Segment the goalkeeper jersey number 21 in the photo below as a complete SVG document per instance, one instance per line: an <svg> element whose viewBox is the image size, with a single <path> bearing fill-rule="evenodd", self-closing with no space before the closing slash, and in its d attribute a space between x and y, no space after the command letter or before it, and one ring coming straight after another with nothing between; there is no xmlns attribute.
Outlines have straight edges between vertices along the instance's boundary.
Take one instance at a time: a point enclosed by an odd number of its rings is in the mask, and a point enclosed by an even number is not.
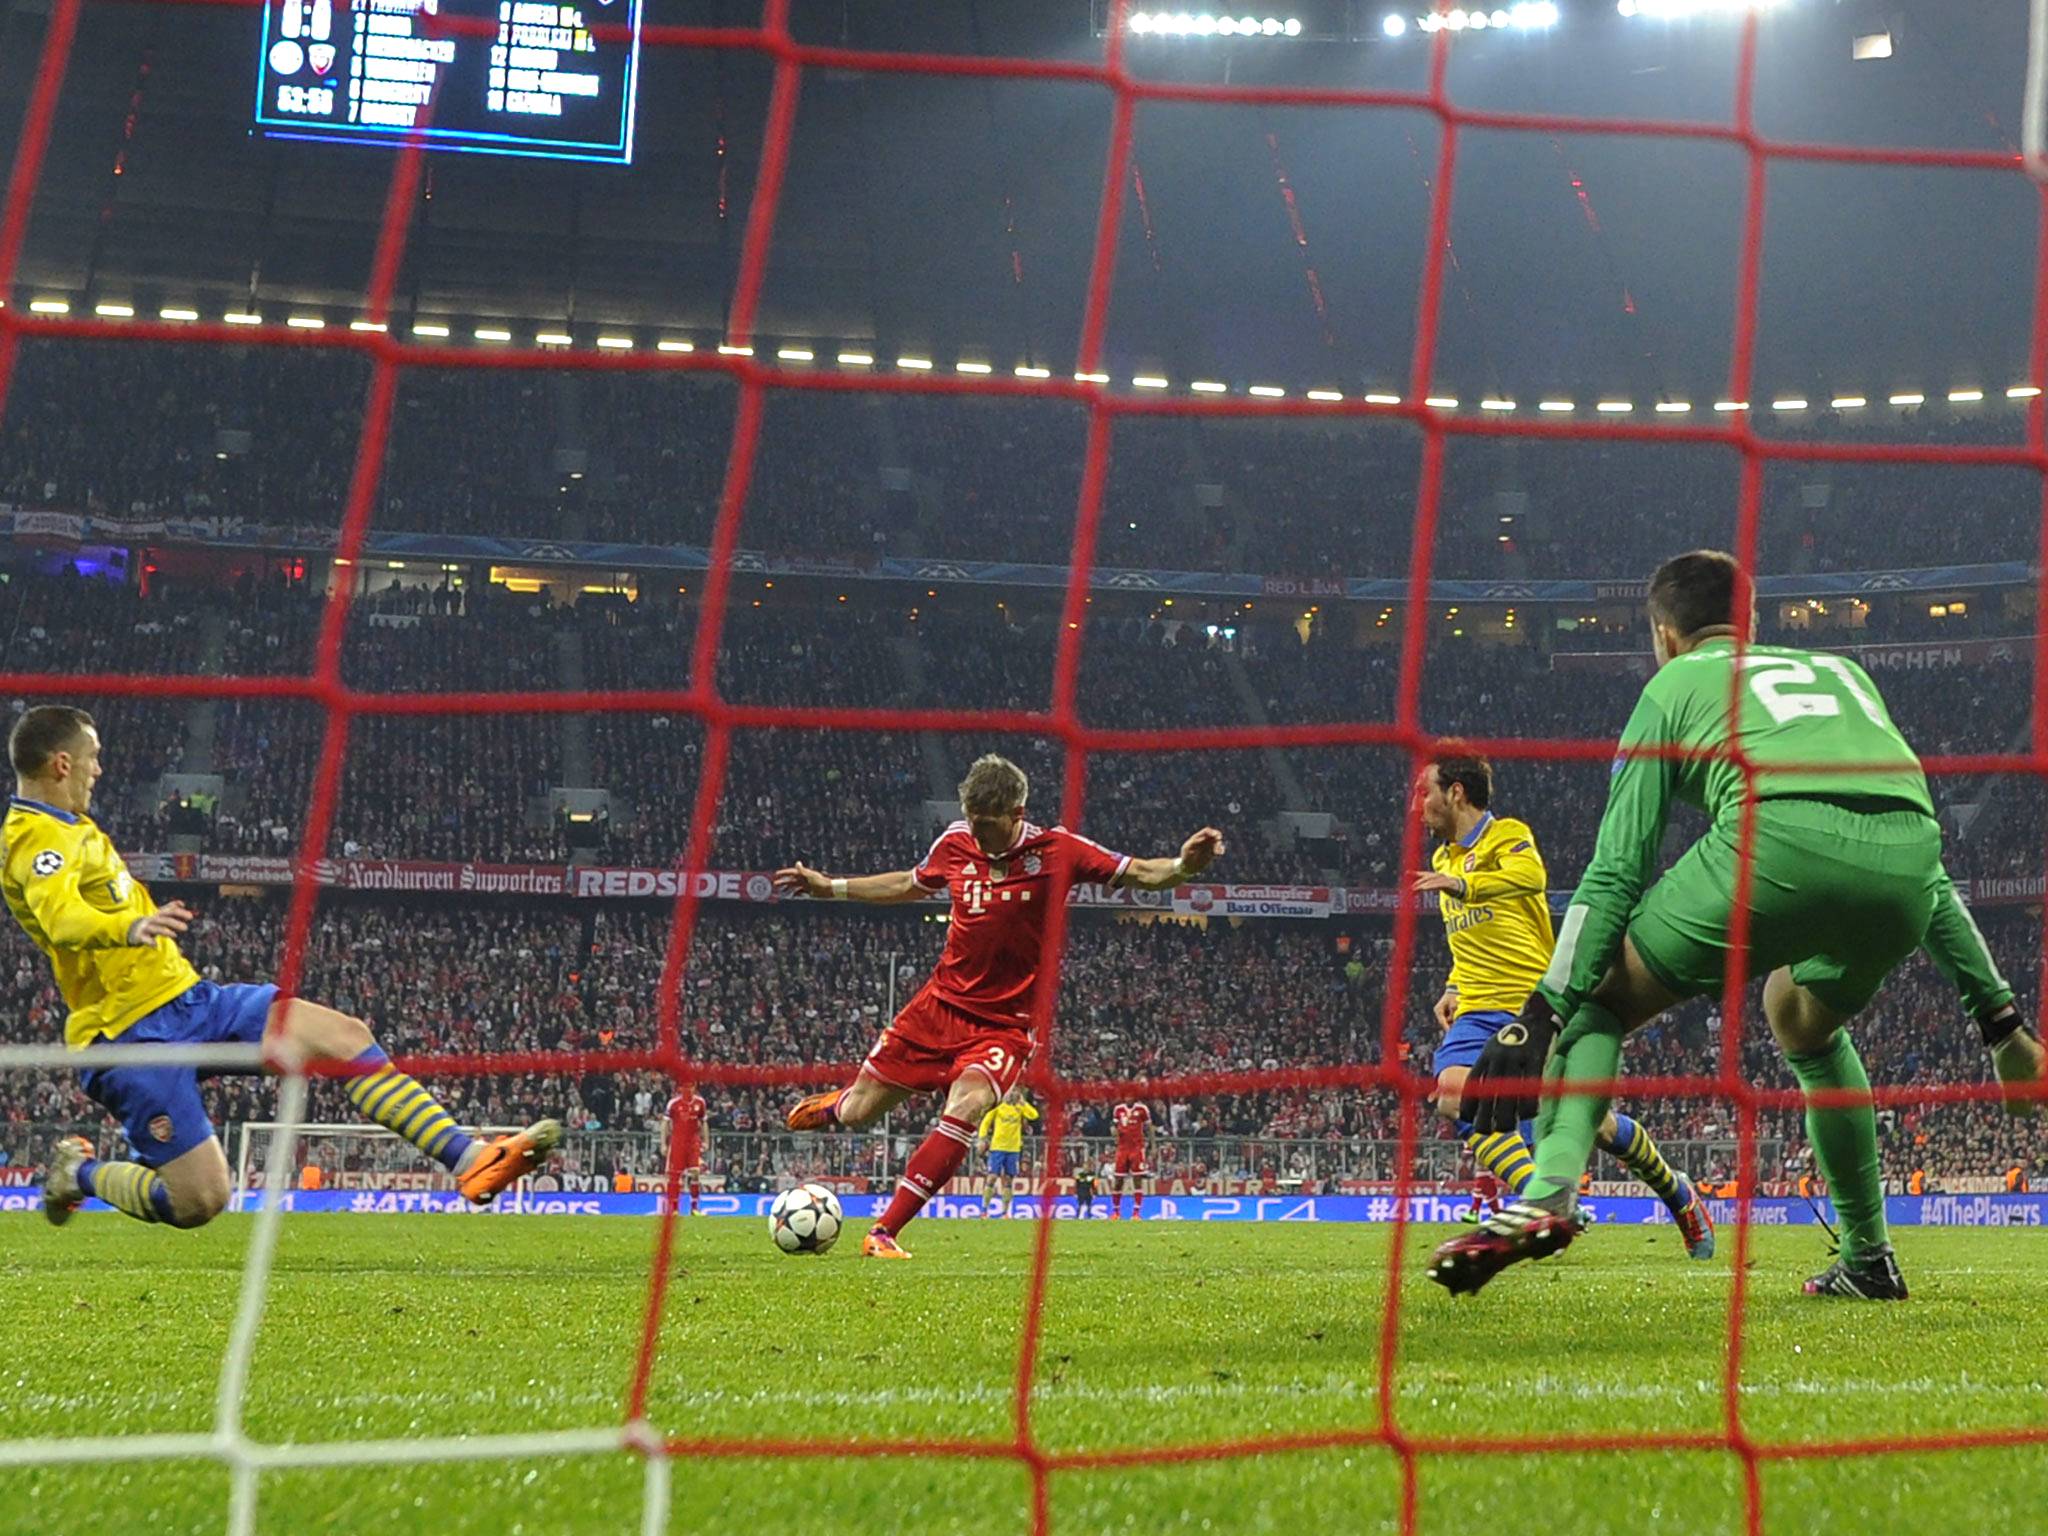
<svg viewBox="0 0 2048 1536"><path fill-rule="evenodd" d="M1715 638L1664 665L1647 683L1622 735L1594 855L1567 911L1544 989L1554 1003L1574 1004L1596 985L1617 954L1630 915L1656 869L1670 807L1675 801L1702 809L1718 823L1738 824L1744 798L1743 772L1726 754L1731 744L1731 696L1735 705L1732 739L1755 769L1758 799L1792 796L1878 801L1935 815L1918 757L1896 728L1874 683L1859 664L1839 656L1776 646L1748 646L1738 659L1732 638Z"/></svg>

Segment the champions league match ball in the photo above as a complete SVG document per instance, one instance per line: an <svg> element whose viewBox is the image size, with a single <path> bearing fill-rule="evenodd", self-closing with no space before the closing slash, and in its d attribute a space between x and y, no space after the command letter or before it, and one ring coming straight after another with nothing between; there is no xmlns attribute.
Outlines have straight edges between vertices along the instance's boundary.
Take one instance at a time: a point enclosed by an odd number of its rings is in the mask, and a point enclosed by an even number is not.
<svg viewBox="0 0 2048 1536"><path fill-rule="evenodd" d="M774 1201L768 1218L771 1237L778 1249L787 1254L823 1254L838 1240L843 1224L841 1208L834 1194L822 1185L813 1183L798 1186L780 1193Z"/></svg>

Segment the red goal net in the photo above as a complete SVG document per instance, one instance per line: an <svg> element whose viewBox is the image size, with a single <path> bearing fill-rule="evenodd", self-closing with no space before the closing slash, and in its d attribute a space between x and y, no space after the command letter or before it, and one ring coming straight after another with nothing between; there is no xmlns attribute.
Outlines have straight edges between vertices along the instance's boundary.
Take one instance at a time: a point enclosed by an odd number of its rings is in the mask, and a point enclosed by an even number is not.
<svg viewBox="0 0 2048 1536"><path fill-rule="evenodd" d="M1432 35L1426 88L1414 91L1191 84L1140 78L1125 60L1125 0L1113 0L1099 63L885 52L804 44L791 33L789 0L766 0L758 27L645 26L648 48L744 50L773 64L763 154L748 215L724 348L710 352L425 349L386 330L422 172L419 133L396 154L363 310L376 329L319 332L128 321L116 325L0 308L0 412L23 338L61 336L350 350L372 367L335 557L362 557L401 373L407 367L719 372L739 390L687 688L403 694L349 686L340 667L352 587L336 582L324 610L312 672L296 677L6 674L0 687L30 697L81 693L301 701L324 712L324 736L304 821L279 984L288 995L298 986L318 893L311 866L327 852L353 723L377 715L677 714L701 723L705 744L682 867L707 870L735 732L767 729L1039 733L1064 749L1066 822L1081 821L1092 754L1268 747L1369 747L1397 751L1418 767L1438 744L1421 717L1427 620L1447 441L1466 436L1716 446L1741 459L1734 552L1755 569L1763 471L1771 460L1910 462L2048 470L2042 397L2031 400L2023 446L1946 446L1768 439L1737 409L1706 425L1461 414L1429 406L1461 141L1474 130L1690 140L1731 146L1747 164L1728 400L1750 401L1766 199L1773 167L1788 161L1950 169L2018 178L2019 156L1771 140L1755 123L1758 17L1743 22L1731 112L1715 123L1575 117L1462 108L1446 88L1453 33ZM1030 712L775 706L723 698L716 671L767 397L775 390L899 392L1063 401L1085 409L1088 428L1049 710ZM1333 725L1122 730L1085 719L1077 698L1088 600L1114 434L1129 417L1174 415L1252 418L1379 418L1407 423L1422 443L1394 715ZM839 373L782 368L751 350L807 70L1065 82L1100 90L1112 117L1073 378L952 377L933 372ZM1123 394L1098 382L1137 112L1160 102L1428 113L1440 127L1413 346L1402 403ZM1741 1465L1748 1529L1762 1531L1768 1513L1760 1468L1773 1461L2048 1444L2048 1426L1805 1442L1760 1441L1745 1423L1742 1389L1757 1114L1804 1100L1745 1081L1739 1043L1745 1024L1744 902L1739 899L1717 1075L1628 1079L1636 1097L1708 1097L1734 1108L1743 1146L1718 1430L1533 1436L1432 1435L1403 1424L1396 1389L1412 1164L1431 1083L1402 1063L1416 911L1398 907L1377 1063L1107 1083L1064 1076L1054 1067L1055 989L1042 989L1035 1031L1043 1049L1027 1079L1048 1105L1047 1146L1058 1147L1074 1105L1142 1092L1212 1094L1307 1086L1384 1092L1399 1102L1398 1184L1378 1345L1376 1417L1362 1426L1203 1443L1056 1451L1033 1423L1044 1310L1057 1244L1048 1201L1037 1226L1015 1369L1014 1432L1003 1439L766 1439L663 1434L646 1418L673 1258L676 1199L694 1130L674 1139L639 1344L615 1427L447 1440L344 1442L324 1448L330 1461L391 1462L612 1450L646 1459L645 1530L667 1529L670 1466L677 1457L900 1457L1010 1460L1029 1470L1033 1532L1052 1529L1049 1483L1056 1474L1324 1448L1381 1448L1399 1464L1401 1530L1418 1529L1418 1465L1424 1458L1661 1451L1723 1452ZM0 1464L197 1455L223 1461L235 1474L231 1530L253 1528L260 1471L308 1462L307 1449L266 1445L244 1434L238 1412L282 1211L273 1179L258 1220L215 1434L17 1442L0 1448ZM698 886L679 881L660 982L658 1045L651 1051L436 1055L399 1064L438 1075L657 1070L678 1084L816 1085L818 1068L694 1061L682 1025L682 976L699 916ZM84 0L54 0L0 217L0 295L11 295ZM2030 751L1928 759L1930 774L2041 774L2048 770L2048 626L2036 626ZM1472 740L1473 748L1502 759L1606 760L1612 740ZM2048 236L2035 267L2029 379L2048 377ZM1990 1084L1876 1090L1880 1105L1996 1097ZM1057 974L1066 941L1066 905L1057 902L1046 926L1046 974ZM1406 816L1397 868L1420 867L1421 827ZM5 1048L0 1066L57 1065L61 1052ZM282 1120L304 1117L305 1082L288 1078ZM443 16L422 24L453 33L473 24ZM2043 558L2037 607L2048 608L2048 558ZM273 1151L289 1167L289 1134Z"/></svg>

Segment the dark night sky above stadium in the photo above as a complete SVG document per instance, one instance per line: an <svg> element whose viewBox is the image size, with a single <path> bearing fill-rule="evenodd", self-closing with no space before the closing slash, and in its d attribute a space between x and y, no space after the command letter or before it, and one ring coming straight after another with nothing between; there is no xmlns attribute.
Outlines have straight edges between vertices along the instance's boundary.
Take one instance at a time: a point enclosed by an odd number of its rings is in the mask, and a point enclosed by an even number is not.
<svg viewBox="0 0 2048 1536"><path fill-rule="evenodd" d="M808 74L763 313L763 334L1071 364L1108 136L1108 93L1087 85ZM1400 378L1410 347L1438 125L1423 112L1149 104L1140 113L1109 335L1113 365L1243 381L1266 376L1351 388ZM247 131L258 19L255 9L94 3L87 8L17 289L171 300L315 302L342 312L362 284L393 155L382 149L263 142ZM1743 189L1742 155L1725 144L1469 131L1461 148L1438 374L1471 390L1651 393L1711 390L1727 368ZM760 149L768 70L754 55L648 51L631 169L435 156L399 293L421 312L720 328ZM1758 370L1777 385L1885 388L2024 375L2038 199L2014 174L1782 164L1771 171ZM1758 123L1772 137L1994 151L2017 150L2025 21L2022 0L1938 3L1790 0L1761 26ZM1549 35L1466 34L1453 48L1452 95L1472 106L1709 121L1730 113L1737 29L1726 21L1624 21L1608 0L1581 0ZM867 47L1076 59L1099 50L1086 3L798 3L800 36ZM1140 74L1193 80L1420 87L1429 44L1414 33L1357 43L1149 41L1132 52ZM47 0L0 0L0 152L11 157ZM650 0L650 20L745 24L757 13L746 4ZM1895 21L1896 57L1852 63L1850 36Z"/></svg>

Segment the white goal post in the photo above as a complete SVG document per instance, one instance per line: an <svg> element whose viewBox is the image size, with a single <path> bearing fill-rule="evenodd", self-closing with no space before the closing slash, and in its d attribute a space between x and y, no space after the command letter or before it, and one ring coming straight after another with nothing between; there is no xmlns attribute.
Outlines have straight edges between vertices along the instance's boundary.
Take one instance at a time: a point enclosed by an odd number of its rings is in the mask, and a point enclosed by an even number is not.
<svg viewBox="0 0 2048 1536"><path fill-rule="evenodd" d="M2048 182L2048 0L2029 0L2029 29L2021 121L2023 166L2036 181Z"/></svg>

